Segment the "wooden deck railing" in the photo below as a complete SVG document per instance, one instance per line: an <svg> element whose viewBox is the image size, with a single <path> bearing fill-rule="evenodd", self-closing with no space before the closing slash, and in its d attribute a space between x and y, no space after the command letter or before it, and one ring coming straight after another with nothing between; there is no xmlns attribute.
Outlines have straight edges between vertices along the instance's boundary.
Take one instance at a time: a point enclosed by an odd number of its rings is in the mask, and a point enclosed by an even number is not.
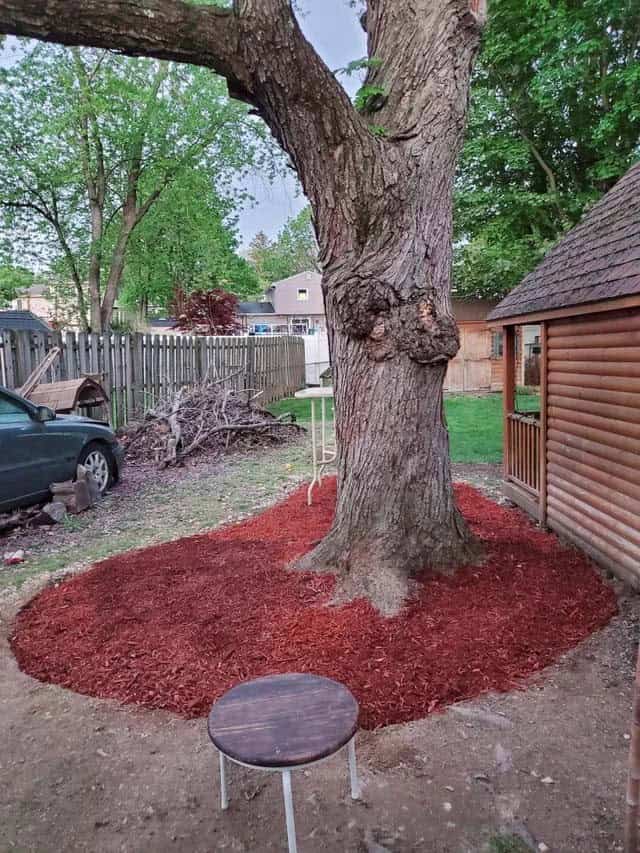
<svg viewBox="0 0 640 853"><path fill-rule="evenodd" d="M507 438L505 450L506 464L506 478L538 494L540 487L540 423L538 419L530 415L514 413L508 415L506 420Z"/></svg>

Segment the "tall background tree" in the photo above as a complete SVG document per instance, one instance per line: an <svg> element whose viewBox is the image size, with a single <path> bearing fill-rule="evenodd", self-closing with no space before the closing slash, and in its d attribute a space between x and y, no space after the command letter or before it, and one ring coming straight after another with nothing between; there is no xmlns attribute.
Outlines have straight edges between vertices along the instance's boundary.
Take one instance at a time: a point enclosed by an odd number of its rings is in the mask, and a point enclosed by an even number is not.
<svg viewBox="0 0 640 853"><path fill-rule="evenodd" d="M135 231L130 242L119 304L134 308L142 315L153 309L168 311L178 292L184 293L211 288L215 282L217 286L242 298L256 297L260 292L261 284L254 267L238 254L238 243L233 227L235 198L233 204L229 199L216 194L206 169L199 167L185 170L174 180Z"/></svg>
<svg viewBox="0 0 640 853"><path fill-rule="evenodd" d="M640 4L635 0L491 0L491 16L473 79L469 126L457 176L455 200L456 244L454 276L457 292L495 296L512 289L533 267L566 230L578 222L585 209L614 184L640 154Z"/></svg>
<svg viewBox="0 0 640 853"><path fill-rule="evenodd" d="M427 566L447 570L471 560L478 552L454 501L441 391L448 362L460 346L449 298L452 251L452 186L466 121L469 81L485 15L485 0L368 0L362 20L368 39L367 77L355 105L302 33L289 0L235 0L229 8L163 0L0 0L0 31L193 63L211 68L226 77L231 95L248 103L264 119L296 169L313 212L333 347L338 455L338 499L332 529L301 565L340 573L339 595L365 594L386 613L397 609L405 597L409 572Z"/></svg>
<svg viewBox="0 0 640 853"><path fill-rule="evenodd" d="M269 241L264 232L259 232L254 238L248 249L248 258L255 269L264 287L274 282L305 271L319 270L318 245L312 220L311 208L306 207L297 216L290 218L273 241Z"/></svg>
<svg viewBox="0 0 640 853"><path fill-rule="evenodd" d="M28 269L7 264L0 264L0 309L6 306L15 299L30 286L33 284L34 276L32 272Z"/></svg>
<svg viewBox="0 0 640 853"><path fill-rule="evenodd" d="M223 81L206 70L171 63L123 57L103 50L69 49L39 45L0 72L0 211L4 230L34 263L63 267L74 289L78 313L83 327L98 331L108 327L123 277L131 236L168 188L190 170L204 171L220 196L241 171L254 162L260 142L258 126L243 105L229 101Z"/></svg>

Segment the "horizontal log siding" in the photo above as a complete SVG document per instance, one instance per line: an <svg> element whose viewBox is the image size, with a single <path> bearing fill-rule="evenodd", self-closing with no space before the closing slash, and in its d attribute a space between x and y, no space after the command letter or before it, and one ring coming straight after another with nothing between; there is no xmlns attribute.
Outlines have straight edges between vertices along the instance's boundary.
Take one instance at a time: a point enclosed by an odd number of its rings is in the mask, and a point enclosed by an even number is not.
<svg viewBox="0 0 640 853"><path fill-rule="evenodd" d="M547 468L547 522L551 528L571 539L604 565L640 586L640 309L619 312L550 322L548 327Z"/></svg>

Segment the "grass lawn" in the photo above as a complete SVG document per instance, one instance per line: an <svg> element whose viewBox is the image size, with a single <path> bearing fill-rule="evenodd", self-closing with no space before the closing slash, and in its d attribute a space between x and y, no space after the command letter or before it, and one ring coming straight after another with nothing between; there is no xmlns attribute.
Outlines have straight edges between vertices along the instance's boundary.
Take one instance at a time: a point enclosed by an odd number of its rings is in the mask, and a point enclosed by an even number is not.
<svg viewBox="0 0 640 853"><path fill-rule="evenodd" d="M450 434L452 461L466 463L479 462L496 463L502 460L502 394L496 393L482 396L458 395L445 398L445 411ZM298 421L304 422L310 420L310 401L289 398L277 402L267 407L275 414L294 413ZM518 409L525 412L536 408L538 397L530 394L518 394ZM332 413L331 401L327 401L328 413Z"/></svg>

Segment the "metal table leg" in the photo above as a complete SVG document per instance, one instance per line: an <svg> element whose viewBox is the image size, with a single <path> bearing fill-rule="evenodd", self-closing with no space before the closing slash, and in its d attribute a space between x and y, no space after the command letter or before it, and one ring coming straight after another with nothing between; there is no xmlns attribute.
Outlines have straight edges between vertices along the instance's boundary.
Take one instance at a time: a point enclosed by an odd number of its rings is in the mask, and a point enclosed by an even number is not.
<svg viewBox="0 0 640 853"><path fill-rule="evenodd" d="M222 810L226 810L228 807L228 796L226 779L225 758L223 753L219 751L220 779L221 803Z"/></svg>
<svg viewBox="0 0 640 853"><path fill-rule="evenodd" d="M348 755L351 790L351 795L352 799L360 799L360 791L357 770L355 746L355 737L349 742L348 749Z"/></svg>
<svg viewBox="0 0 640 853"><path fill-rule="evenodd" d="M316 442L316 423L315 400L311 397L311 426L312 448L312 457L313 477L311 483L308 488L307 497L307 503L310 507L312 503L312 491L318 480L317 474L318 472L318 464Z"/></svg>
<svg viewBox="0 0 640 853"><path fill-rule="evenodd" d="M297 853L297 847L293 805L291 781L291 773L288 769L282 771L282 777L285 809L288 845L289 853Z"/></svg>

